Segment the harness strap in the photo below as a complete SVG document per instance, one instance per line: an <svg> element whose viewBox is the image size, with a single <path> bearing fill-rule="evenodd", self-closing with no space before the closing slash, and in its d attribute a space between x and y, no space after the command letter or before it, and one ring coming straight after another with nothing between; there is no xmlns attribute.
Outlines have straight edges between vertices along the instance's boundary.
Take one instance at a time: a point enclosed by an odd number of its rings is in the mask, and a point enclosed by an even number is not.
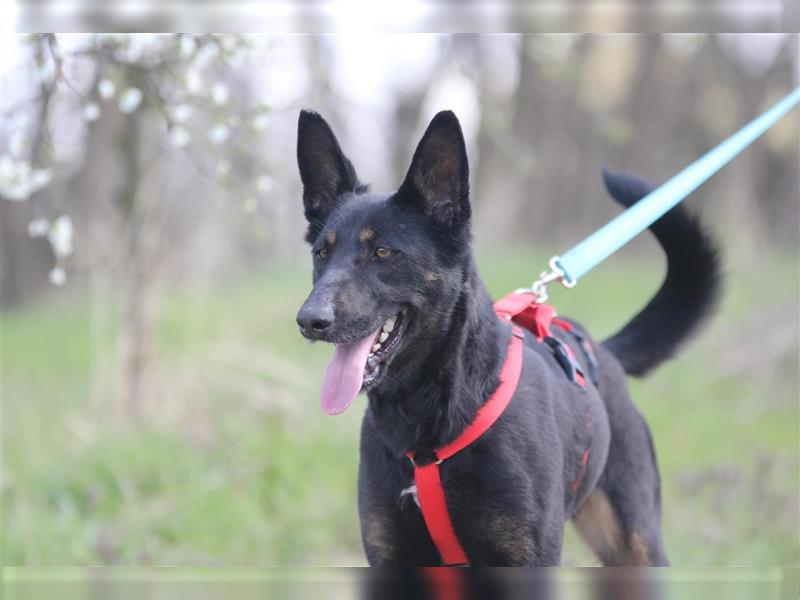
<svg viewBox="0 0 800 600"><path fill-rule="evenodd" d="M420 569L420 573L423 579L427 581L428 590L433 600L464 600L467 596L467 584L463 572L453 569L444 569L436 567L426 567Z"/></svg>
<svg viewBox="0 0 800 600"><path fill-rule="evenodd" d="M581 347L587 362L590 378L596 386L598 383L598 375L599 365L589 340L576 330L571 323L560 318L554 318L552 322L573 336Z"/></svg>
<svg viewBox="0 0 800 600"><path fill-rule="evenodd" d="M572 327L570 323L557 317L555 308L551 305L539 302L535 296L527 292L513 292L498 300L494 305L494 309L500 318L517 324L534 334L538 342L547 344L551 349L556 359L564 370L570 380L584 390L587 386L586 377L571 347L552 335L551 326L556 325L567 332L571 332L583 346L582 338ZM593 353L584 346L584 350L590 363L594 358Z"/></svg>
<svg viewBox="0 0 800 600"><path fill-rule="evenodd" d="M512 329L512 336L508 348L507 355L499 376L500 383L493 394L477 412L475 419L455 440L435 451L435 455L439 461L446 460L471 444L487 431L502 414L508 405L517 387L521 372L523 354L522 349L523 331L515 325Z"/></svg>
<svg viewBox="0 0 800 600"><path fill-rule="evenodd" d="M493 394L477 412L474 420L456 439L433 452L433 461L425 464L418 464L416 451L406 453L414 467L414 476L420 509L429 534L445 566L465 566L469 564L469 560L454 530L448 509L439 467L443 462L467 447L483 435L505 411L517 387L521 373L523 360L523 327L531 332L540 343L545 343L552 348L555 356L573 382L585 390L586 380L571 348L553 336L550 329L552 323L567 331L572 331L572 326L567 322L555 318L555 310L552 306L538 302L535 296L528 293L511 293L495 303L494 308L498 316L512 324L512 334L506 357L499 376L500 383ZM431 452L419 453L430 459Z"/></svg>
<svg viewBox="0 0 800 600"><path fill-rule="evenodd" d="M494 393L478 411L474 421L452 442L434 451L435 461L425 465L418 465L415 461L415 453L411 452L407 454L414 467L414 474L421 511L429 533L445 566L467 565L469 561L463 548L455 533L447 506L440 475L440 467L441 463L470 445L488 430L502 414L512 398L520 377L523 359L522 330L514 325L505 361L499 375L500 383Z"/></svg>
<svg viewBox="0 0 800 600"><path fill-rule="evenodd" d="M494 305L495 312L501 319L513 322L534 334L538 342L542 342L544 338L551 335L550 325L556 314L555 308L547 304L538 303L535 296L525 293L512 292L499 300Z"/></svg>
<svg viewBox="0 0 800 600"><path fill-rule="evenodd" d="M430 536L445 566L466 566L469 562L466 554L454 531L447 506L443 487L441 483L439 464L434 462L424 466L416 466L414 475L417 488L421 511Z"/></svg>

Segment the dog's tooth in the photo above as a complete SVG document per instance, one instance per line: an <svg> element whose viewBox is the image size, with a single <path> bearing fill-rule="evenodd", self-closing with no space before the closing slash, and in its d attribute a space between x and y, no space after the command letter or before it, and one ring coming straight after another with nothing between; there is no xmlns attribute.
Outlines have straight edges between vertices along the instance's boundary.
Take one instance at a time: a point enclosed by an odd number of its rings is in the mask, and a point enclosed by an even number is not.
<svg viewBox="0 0 800 600"><path fill-rule="evenodd" d="M371 351L373 353L380 349L381 345L378 343L377 343L372 346Z"/></svg>
<svg viewBox="0 0 800 600"><path fill-rule="evenodd" d="M393 318L388 320L384 323L384 324L382 328L384 332L390 333L393 331L395 323L395 319Z"/></svg>
<svg viewBox="0 0 800 600"><path fill-rule="evenodd" d="M379 337L379 342L382 343L386 341L388 339L389 335L386 331L382 331Z"/></svg>

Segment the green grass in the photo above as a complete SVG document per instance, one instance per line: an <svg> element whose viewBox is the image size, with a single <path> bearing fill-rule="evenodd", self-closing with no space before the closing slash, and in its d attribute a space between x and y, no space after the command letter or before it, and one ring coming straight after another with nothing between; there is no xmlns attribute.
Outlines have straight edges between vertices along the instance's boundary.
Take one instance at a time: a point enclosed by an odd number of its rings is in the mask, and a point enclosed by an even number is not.
<svg viewBox="0 0 800 600"><path fill-rule="evenodd" d="M306 265L261 273L209 293L173 289L161 302L144 419L134 423L121 418L116 404L114 327L103 326L108 316L77 300L3 314L3 440L2 479L4 564L9 565L72 565L363 564L355 499L358 433L363 401L335 420L318 409L317 387L331 348L308 344L297 335L293 316L309 287ZM632 394L652 428L662 471L666 544L673 563L680 565L765 565L798 563L798 455L796 259L781 259L759 282L776 282L766 291L753 285L746 275L730 276L719 315L695 344L649 379L631 382ZM582 320L600 339L629 318L657 288L662 266L641 260L614 260L586 278L575 291L555 290L552 301L562 313ZM546 256L525 251L481 256L481 268L495 297L521 285ZM570 530L564 554L567 564L595 563Z"/></svg>

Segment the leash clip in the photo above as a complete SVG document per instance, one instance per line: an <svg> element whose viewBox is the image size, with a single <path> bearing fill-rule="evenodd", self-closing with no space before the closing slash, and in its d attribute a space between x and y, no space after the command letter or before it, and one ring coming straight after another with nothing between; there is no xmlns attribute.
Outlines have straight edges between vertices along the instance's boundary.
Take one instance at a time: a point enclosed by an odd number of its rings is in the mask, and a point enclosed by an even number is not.
<svg viewBox="0 0 800 600"><path fill-rule="evenodd" d="M575 280L569 281L564 272L558 265L559 256L553 256L549 262L550 271L542 271L539 276L532 284L529 288L521 288L515 291L518 293L530 293L536 296L536 303L544 303L549 299L547 287L552 281L559 281L565 288L573 288L577 282Z"/></svg>

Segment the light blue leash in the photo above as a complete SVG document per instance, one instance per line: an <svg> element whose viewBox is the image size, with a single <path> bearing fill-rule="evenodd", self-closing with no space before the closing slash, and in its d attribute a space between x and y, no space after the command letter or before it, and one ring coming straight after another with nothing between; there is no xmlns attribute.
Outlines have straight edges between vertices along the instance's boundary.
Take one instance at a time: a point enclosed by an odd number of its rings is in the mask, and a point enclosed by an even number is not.
<svg viewBox="0 0 800 600"><path fill-rule="evenodd" d="M553 257L550 262L551 272L542 274L532 288L542 301L546 300L546 284L557 279L568 288L574 286L578 279L647 228L696 189L757 139L800 102L800 86L765 113L755 119L733 135L606 224L594 233L559 257Z"/></svg>

